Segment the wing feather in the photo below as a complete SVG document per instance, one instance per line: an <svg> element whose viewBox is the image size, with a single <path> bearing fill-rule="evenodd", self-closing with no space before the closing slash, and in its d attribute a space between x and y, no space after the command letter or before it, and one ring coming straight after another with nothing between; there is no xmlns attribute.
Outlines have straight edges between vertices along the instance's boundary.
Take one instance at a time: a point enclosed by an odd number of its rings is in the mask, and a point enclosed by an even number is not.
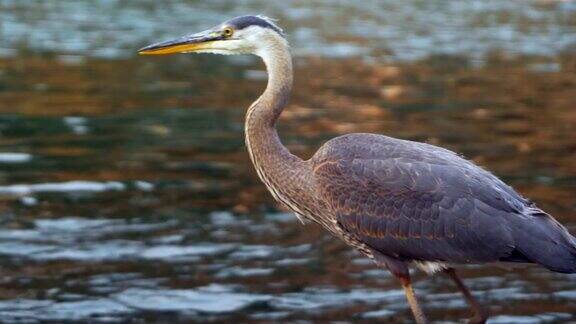
<svg viewBox="0 0 576 324"><path fill-rule="evenodd" d="M328 202L342 229L382 254L405 260L436 261L464 263L497 261L511 253L514 248L511 232L503 218L517 207L507 201L505 190L486 185L477 180L464 168L400 158L353 157L324 162L315 168L315 175L321 197Z"/></svg>

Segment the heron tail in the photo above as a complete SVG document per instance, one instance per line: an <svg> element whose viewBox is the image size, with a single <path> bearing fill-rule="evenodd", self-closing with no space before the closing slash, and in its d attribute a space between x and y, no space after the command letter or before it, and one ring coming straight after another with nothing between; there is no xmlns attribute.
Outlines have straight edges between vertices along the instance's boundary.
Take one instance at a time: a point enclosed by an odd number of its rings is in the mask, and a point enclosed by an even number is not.
<svg viewBox="0 0 576 324"><path fill-rule="evenodd" d="M516 250L529 261L539 264L552 271L564 273L576 273L576 238L570 234L564 226L563 226L551 216L538 209L535 208L530 210L526 218L517 218L512 222L513 228L513 233L516 244Z"/></svg>

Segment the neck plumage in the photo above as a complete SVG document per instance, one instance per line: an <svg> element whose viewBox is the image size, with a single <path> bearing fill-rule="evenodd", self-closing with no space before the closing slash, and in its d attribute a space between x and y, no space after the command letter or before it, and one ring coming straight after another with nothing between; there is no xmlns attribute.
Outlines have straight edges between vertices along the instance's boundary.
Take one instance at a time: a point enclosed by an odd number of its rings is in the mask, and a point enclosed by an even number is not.
<svg viewBox="0 0 576 324"><path fill-rule="evenodd" d="M259 52L266 66L268 73L268 81L267 86L264 92L250 107L247 114L246 127L257 127L275 130L275 124L280 114L288 102L292 86L292 80L293 76L291 56L286 45L278 41L276 45L267 47L267 49Z"/></svg>
<svg viewBox="0 0 576 324"><path fill-rule="evenodd" d="M268 70L268 83L265 91L249 108L246 116L245 129L246 143L250 156L260 178L265 184L274 197L301 215L301 208L299 202L295 201L296 194L306 187L308 179L306 163L296 156L290 153L288 149L282 144L275 128L276 123L289 98L292 86L292 66L291 57L287 46L282 40L260 53Z"/></svg>

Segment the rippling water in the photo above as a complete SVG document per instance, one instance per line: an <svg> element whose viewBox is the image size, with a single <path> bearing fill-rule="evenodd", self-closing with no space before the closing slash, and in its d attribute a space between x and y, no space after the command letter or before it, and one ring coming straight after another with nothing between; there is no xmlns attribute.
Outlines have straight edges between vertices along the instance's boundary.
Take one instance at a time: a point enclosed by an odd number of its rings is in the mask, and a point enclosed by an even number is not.
<svg viewBox="0 0 576 324"><path fill-rule="evenodd" d="M355 55L367 55L382 58L385 52L387 59L413 60L437 53L466 54L479 59L492 50L503 50L513 53L553 56L573 48L576 40L576 4L572 1L504 1L496 0L474 1L335 1L265 1L261 0L235 1L170 1L161 3L151 0L128 2L119 0L91 1L82 0L62 1L24 2L15 0L3 0L0 4L0 18L2 22L0 52L12 56L20 46L35 50L109 58L128 57L132 55L135 43L145 43L153 37L173 37L185 31L194 32L219 23L234 16L250 13L265 13L280 20L288 29L297 54L336 57Z"/></svg>
<svg viewBox="0 0 576 324"><path fill-rule="evenodd" d="M361 2L171 1L167 2L81 1L0 1L0 310L0 322L123 321L239 322L252 321L371 321L405 322L412 318L402 291L393 277L315 226L302 226L293 215L279 208L258 181L243 146L243 111L264 87L265 77L257 60L206 56L134 57L134 49L154 40L181 34L184 25L192 32L238 14L259 11L279 18L289 34L297 57L295 95L280 123L281 133L291 150L306 158L326 139L348 132L367 131L437 144L460 152L493 171L576 232L576 143L574 99L576 88L574 1L367 1ZM576 283L574 275L557 274L535 267L513 270L473 266L462 270L466 281L484 304L490 305L494 323L551 323L576 321ZM432 320L456 321L469 317L467 307L446 277L429 278L417 272L416 290Z"/></svg>

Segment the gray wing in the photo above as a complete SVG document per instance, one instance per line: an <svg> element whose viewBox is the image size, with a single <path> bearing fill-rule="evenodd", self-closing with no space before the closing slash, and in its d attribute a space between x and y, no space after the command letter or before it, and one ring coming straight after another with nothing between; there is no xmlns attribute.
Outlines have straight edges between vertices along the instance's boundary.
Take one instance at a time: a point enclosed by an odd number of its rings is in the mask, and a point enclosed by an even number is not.
<svg viewBox="0 0 576 324"><path fill-rule="evenodd" d="M380 253L402 260L441 261L459 263L498 261L511 255L515 247L512 231L506 218L513 214L518 215L528 202L492 175L449 151L429 145L364 134L354 134L331 143L316 157L315 178L321 198L327 201L341 228Z"/></svg>

